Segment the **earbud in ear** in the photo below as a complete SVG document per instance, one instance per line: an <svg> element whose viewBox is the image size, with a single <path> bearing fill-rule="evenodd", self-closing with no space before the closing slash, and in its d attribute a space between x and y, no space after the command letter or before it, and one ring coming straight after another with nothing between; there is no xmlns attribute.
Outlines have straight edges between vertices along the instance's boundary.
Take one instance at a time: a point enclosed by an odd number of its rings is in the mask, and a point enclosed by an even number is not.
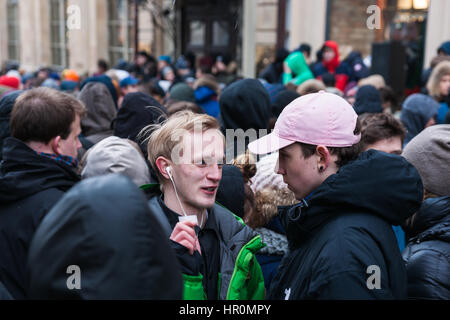
<svg viewBox="0 0 450 320"><path fill-rule="evenodd" d="M169 167L166 167L166 171L170 178L172 178L171 171L171 166L167 166Z"/></svg>

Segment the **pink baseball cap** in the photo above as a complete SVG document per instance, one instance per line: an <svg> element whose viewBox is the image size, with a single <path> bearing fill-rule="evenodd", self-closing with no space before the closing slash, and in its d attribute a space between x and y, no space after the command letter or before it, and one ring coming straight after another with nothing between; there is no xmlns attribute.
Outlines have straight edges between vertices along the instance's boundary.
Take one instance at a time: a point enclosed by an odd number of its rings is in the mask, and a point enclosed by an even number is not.
<svg viewBox="0 0 450 320"><path fill-rule="evenodd" d="M250 143L248 147L251 152L257 154L264 154L276 151L296 142L300 142L313 145L324 145L330 147L346 147L354 145L360 141L360 134L354 135L354 131L358 117L352 106L344 99L339 96L322 90L317 93L308 94L300 97L294 100L284 108L277 121L273 131L269 134L257 140Z"/></svg>

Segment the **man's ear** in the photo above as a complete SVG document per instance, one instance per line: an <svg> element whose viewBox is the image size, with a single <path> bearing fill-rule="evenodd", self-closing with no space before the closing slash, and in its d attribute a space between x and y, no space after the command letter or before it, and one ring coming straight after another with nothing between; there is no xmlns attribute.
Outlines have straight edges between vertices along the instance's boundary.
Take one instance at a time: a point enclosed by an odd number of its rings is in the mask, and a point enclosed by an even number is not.
<svg viewBox="0 0 450 320"><path fill-rule="evenodd" d="M320 172L325 171L328 167L329 163L331 159L331 155L330 152L327 147L322 145L318 145L316 149L316 155L318 156L318 160L317 165Z"/></svg>
<svg viewBox="0 0 450 320"><path fill-rule="evenodd" d="M49 143L48 144L52 150L54 154L58 155L62 154L62 151L60 147L61 139L62 141L61 136L57 136L57 137L51 139Z"/></svg>
<svg viewBox="0 0 450 320"><path fill-rule="evenodd" d="M167 159L161 156L156 159L155 163L160 173L164 178L169 180L170 179L168 174L167 171L167 167L171 166L171 162Z"/></svg>

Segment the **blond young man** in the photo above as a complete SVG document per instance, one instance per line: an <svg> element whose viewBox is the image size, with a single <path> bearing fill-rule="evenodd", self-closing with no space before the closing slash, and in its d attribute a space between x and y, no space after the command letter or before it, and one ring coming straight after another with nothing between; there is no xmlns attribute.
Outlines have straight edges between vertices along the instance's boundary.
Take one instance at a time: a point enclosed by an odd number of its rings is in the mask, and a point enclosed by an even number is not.
<svg viewBox="0 0 450 320"><path fill-rule="evenodd" d="M177 113L161 125L155 125L148 141L148 159L159 180L161 193L153 195L149 202L152 212L156 215L170 240L183 269L185 289L184 299L264 299L264 284L261 269L254 255L263 245L259 236L228 210L215 203L216 194L222 175L222 165L224 161L224 139L217 120L210 116L185 111Z"/></svg>

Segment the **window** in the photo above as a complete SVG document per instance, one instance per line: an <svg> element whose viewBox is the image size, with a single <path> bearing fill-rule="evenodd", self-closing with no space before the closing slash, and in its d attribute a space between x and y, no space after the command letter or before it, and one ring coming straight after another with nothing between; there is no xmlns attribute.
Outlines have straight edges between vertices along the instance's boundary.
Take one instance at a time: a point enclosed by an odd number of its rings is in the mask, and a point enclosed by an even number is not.
<svg viewBox="0 0 450 320"><path fill-rule="evenodd" d="M111 65L115 65L120 59L131 60L134 52L133 40L134 28L134 5L128 0L108 0L108 18L109 40L109 44L108 48L109 54L109 58Z"/></svg>
<svg viewBox="0 0 450 320"><path fill-rule="evenodd" d="M19 61L20 56L19 47L19 40L18 7L18 0L7 0L7 19L8 41L8 59L11 60Z"/></svg>
<svg viewBox="0 0 450 320"><path fill-rule="evenodd" d="M65 68L68 66L69 58L67 35L68 30L66 25L67 17L67 0L49 0L50 10L50 39L51 47L52 63L53 67L60 68Z"/></svg>

